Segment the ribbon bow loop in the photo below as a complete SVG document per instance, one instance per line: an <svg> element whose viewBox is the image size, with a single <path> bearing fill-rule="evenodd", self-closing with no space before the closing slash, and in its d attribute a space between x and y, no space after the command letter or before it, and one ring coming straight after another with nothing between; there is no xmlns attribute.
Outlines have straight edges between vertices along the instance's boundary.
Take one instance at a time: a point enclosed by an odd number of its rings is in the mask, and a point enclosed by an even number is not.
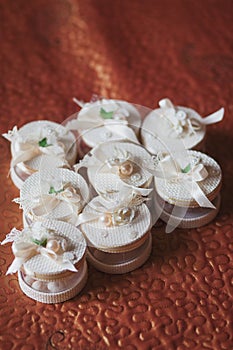
<svg viewBox="0 0 233 350"><path fill-rule="evenodd" d="M173 105L173 103L168 99L166 98L159 101L159 105L162 110L162 115L171 123L172 127L179 137L185 132L186 132L190 135L194 134L196 130L200 130L202 125L208 125L219 122L223 119L224 113L224 108L220 108L219 110L204 118L203 118L196 113L195 112L194 116L190 115L185 108L181 109Z"/></svg>
<svg viewBox="0 0 233 350"><path fill-rule="evenodd" d="M139 143L137 138L133 130L128 126L128 122L129 112L114 101L103 100L97 101L93 104L94 103L84 103L74 98L74 102L78 104L82 109L80 115L75 119L69 121L65 126L70 130L82 130L88 133L89 130L100 127L105 127L112 133L114 130L114 133L123 139L127 139L132 141L136 143Z"/></svg>
<svg viewBox="0 0 233 350"><path fill-rule="evenodd" d="M54 187L49 187L53 189L53 192L47 193L42 194L32 199L34 203L32 210L32 214L38 217L46 215L52 211L62 202L66 202L70 208L72 213L79 213L83 205L83 201L81 195L77 193L77 191L69 182L63 186L61 190L58 191L54 190Z"/></svg>
<svg viewBox="0 0 233 350"><path fill-rule="evenodd" d="M37 156L42 154L52 156L62 161L62 165L69 167L69 165L65 158L66 152L65 147L63 143L59 141L59 135L57 135L56 131L49 128L39 129L35 132L24 138L20 135L16 126L15 126L12 131L10 130L5 134L2 135L8 140L14 144L13 150L13 154L11 163L11 167L13 167L20 163L29 161Z"/></svg>
<svg viewBox="0 0 233 350"><path fill-rule="evenodd" d="M205 180L208 176L208 172L204 165L200 163L194 165L188 164L183 170L180 166L177 161L173 160L170 155L165 155L164 158L159 160L160 171L155 170L155 177L162 178L169 181L182 184L186 191L190 193L191 195L200 206L214 209L215 207L209 200L200 187L198 183Z"/></svg>
<svg viewBox="0 0 233 350"><path fill-rule="evenodd" d="M39 254L51 259L59 265L65 269L72 271L77 271L71 260L67 258L69 251L67 251L67 243L65 239L58 236L53 236L47 232L43 227L44 231L40 232L40 237L42 233L42 238L38 239L35 239L34 236L38 235L38 227L42 230L42 224L36 223L33 227L24 229L23 231L19 231L14 228L7 237L1 244L5 244L9 242L13 242L12 246L12 250L15 257L13 262L7 270L7 274L16 273L21 267L21 266L34 256Z"/></svg>

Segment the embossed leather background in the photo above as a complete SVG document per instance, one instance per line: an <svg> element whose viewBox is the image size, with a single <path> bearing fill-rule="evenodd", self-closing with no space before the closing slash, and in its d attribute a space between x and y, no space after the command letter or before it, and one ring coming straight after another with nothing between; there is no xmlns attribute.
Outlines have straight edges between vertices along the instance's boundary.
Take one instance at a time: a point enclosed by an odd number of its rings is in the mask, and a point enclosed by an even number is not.
<svg viewBox="0 0 233 350"><path fill-rule="evenodd" d="M233 141L233 124L232 83L233 79L232 24L232 0L49 0L0 0L1 49L0 70L0 109L1 133L35 119L46 119L61 122L77 110L72 101L73 96L88 101L94 93L107 97L122 99L153 108L162 97L169 97L178 105L190 106L205 116L221 107L225 107L225 117L223 122L209 127L206 148L207 152L219 162L223 171L222 205L219 215L212 223L199 229L177 230L167 236L161 221L153 230L153 249L151 257L143 267L129 274L112 276L99 272L90 266L88 283L80 295L62 304L46 305L32 300L23 295L19 288L16 275L5 276L6 271L13 259L10 246L0 247L0 350L65 350L69 349L102 350L109 349L140 350L233 349L233 307L232 303L233 267ZM1 241L12 227L22 228L21 212L11 199L18 196L18 191L7 176L10 162L9 142L0 137L0 178L1 182L0 205Z"/></svg>

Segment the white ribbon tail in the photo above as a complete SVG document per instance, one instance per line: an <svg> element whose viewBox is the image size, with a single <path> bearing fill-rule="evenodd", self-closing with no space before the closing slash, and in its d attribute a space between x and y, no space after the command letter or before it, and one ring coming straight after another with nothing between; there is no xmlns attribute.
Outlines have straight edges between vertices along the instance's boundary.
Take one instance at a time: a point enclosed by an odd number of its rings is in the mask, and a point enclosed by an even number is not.
<svg viewBox="0 0 233 350"><path fill-rule="evenodd" d="M88 133L91 129L99 127L104 125L103 120L98 118L94 119L96 120L91 119L79 120L77 120L77 128L82 130L86 130L86 133Z"/></svg>
<svg viewBox="0 0 233 350"><path fill-rule="evenodd" d="M191 184L190 181L183 181L182 183L186 190L190 192L192 196L196 201L199 205L200 207L204 207L214 209L216 209L216 207L211 203L202 190L198 184L194 181Z"/></svg>
<svg viewBox="0 0 233 350"><path fill-rule="evenodd" d="M70 270L68 271L76 272L78 271L74 265L69 261L67 260L68 261L64 261L58 264L60 265L65 269Z"/></svg>
<svg viewBox="0 0 233 350"><path fill-rule="evenodd" d="M89 154L87 154L83 159L78 162L80 163L75 164L73 167L75 172L78 172L79 170L80 169L84 167L84 168L91 167L97 168L99 165L100 164L101 164L96 157L92 156Z"/></svg>
<svg viewBox="0 0 233 350"><path fill-rule="evenodd" d="M219 122L223 119L224 113L224 108L221 108L221 109L202 119L201 122L202 124L207 125Z"/></svg>
<svg viewBox="0 0 233 350"><path fill-rule="evenodd" d="M113 124L107 124L106 122L105 126L112 132L112 131L122 137L122 139L126 139L131 141L137 144L139 144L139 142L133 130L129 127L127 125L119 124L120 123L116 121L116 124L112 123Z"/></svg>
<svg viewBox="0 0 233 350"><path fill-rule="evenodd" d="M67 122L66 127L69 130L86 130L82 134L88 133L90 130L104 125L104 121L102 119L98 118L94 119L86 119L82 120L78 119L74 119Z"/></svg>
<svg viewBox="0 0 233 350"><path fill-rule="evenodd" d="M13 136L9 135L9 133L3 133L2 136L7 140L10 142L12 142L12 137Z"/></svg>
<svg viewBox="0 0 233 350"><path fill-rule="evenodd" d="M96 147L91 150L92 157L98 161L95 165L97 166L98 165L102 163L104 163L107 158L107 156L103 149L103 146L102 148L100 147Z"/></svg>
<svg viewBox="0 0 233 350"><path fill-rule="evenodd" d="M25 162L30 160L40 153L39 151L35 151L35 149L31 149L20 153L12 159L11 163L11 167L13 167L22 162Z"/></svg>
<svg viewBox="0 0 233 350"><path fill-rule="evenodd" d="M52 250L47 248L41 247L40 249L40 253L45 256L52 260L60 266L61 266L65 269L75 272L77 272L77 270L73 264L72 263L72 262L67 259L66 260L62 260L65 259L59 256Z"/></svg>
<svg viewBox="0 0 233 350"><path fill-rule="evenodd" d="M122 191L122 196L124 196L124 191L125 193L126 198L127 200L127 198L132 192L132 191L143 196L147 196L151 193L153 189L151 188L143 188L132 186L127 184L121 180L123 184L123 186L121 190L119 191ZM126 188L128 188L128 193L126 193Z"/></svg>
<svg viewBox="0 0 233 350"><path fill-rule="evenodd" d="M165 98L161 100L160 100L158 104L159 104L160 108L170 108L174 109L174 106L170 99L166 98Z"/></svg>
<svg viewBox="0 0 233 350"><path fill-rule="evenodd" d="M77 119L73 119L69 121L68 121L65 126L66 126L66 129L70 131L71 130L77 130L78 128L78 121Z"/></svg>
<svg viewBox="0 0 233 350"><path fill-rule="evenodd" d="M6 275L11 274L17 272L26 260L24 257L16 257L8 269L6 273Z"/></svg>
<svg viewBox="0 0 233 350"><path fill-rule="evenodd" d="M45 195L41 197L37 205L36 203L32 210L31 210L33 215L38 216L42 216L46 215L52 211L60 202L60 200L54 197L47 195Z"/></svg>
<svg viewBox="0 0 233 350"><path fill-rule="evenodd" d="M79 225L94 221L100 218L101 215L103 215L103 213L94 214L92 213L82 213L80 214L79 214L78 218L75 224L76 227L81 226Z"/></svg>
<svg viewBox="0 0 233 350"><path fill-rule="evenodd" d="M187 207L180 207L175 205L170 216L166 226L165 232L168 233L170 233L178 226L185 216L186 213L188 209Z"/></svg>
<svg viewBox="0 0 233 350"><path fill-rule="evenodd" d="M74 103L76 103L79 107L83 108L85 104L83 101L76 99L78 98L73 97L73 99L72 99Z"/></svg>
<svg viewBox="0 0 233 350"><path fill-rule="evenodd" d="M157 195L156 191L152 193L151 200L148 205L149 210L150 208L151 216L151 227L155 225L157 221L160 217L163 211L164 205L165 205L165 201L162 202L164 203L159 203L158 199L158 195Z"/></svg>

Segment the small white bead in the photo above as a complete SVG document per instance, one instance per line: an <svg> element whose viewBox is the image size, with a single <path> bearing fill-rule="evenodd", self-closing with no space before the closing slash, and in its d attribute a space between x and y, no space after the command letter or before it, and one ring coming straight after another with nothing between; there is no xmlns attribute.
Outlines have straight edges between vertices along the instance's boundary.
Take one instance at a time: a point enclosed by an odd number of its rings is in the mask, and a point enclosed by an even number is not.
<svg viewBox="0 0 233 350"><path fill-rule="evenodd" d="M47 286L49 291L53 292L57 292L61 291L64 287L64 284L60 281L51 281L53 282L48 282Z"/></svg>
<svg viewBox="0 0 233 350"><path fill-rule="evenodd" d="M111 226L112 222L112 220L111 215L107 214L103 214L100 218L99 220L106 226L109 227L107 226Z"/></svg>
<svg viewBox="0 0 233 350"><path fill-rule="evenodd" d="M36 281L32 283L32 288L39 291L43 291L47 289L46 288L43 282L41 281Z"/></svg>

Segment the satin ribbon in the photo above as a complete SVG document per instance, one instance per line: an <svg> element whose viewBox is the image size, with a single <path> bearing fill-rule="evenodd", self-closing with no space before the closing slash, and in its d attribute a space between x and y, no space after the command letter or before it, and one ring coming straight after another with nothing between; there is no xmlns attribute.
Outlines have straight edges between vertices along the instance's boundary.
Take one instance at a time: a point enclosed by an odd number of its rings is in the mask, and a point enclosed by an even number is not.
<svg viewBox="0 0 233 350"><path fill-rule="evenodd" d="M113 111L113 117L110 119L105 119L100 116L97 111L94 117L95 118L88 116L88 113L80 118L69 121L66 125L67 130L83 130L83 135L88 132L92 129L100 127L105 127L112 133L116 134L124 139L130 140L138 144L139 142L134 132L128 125L127 118L129 114L127 110L118 106L115 102L109 102L107 103L100 103L99 106L93 106L93 108L97 108L101 109L101 107L105 109L106 107L106 112ZM84 109L88 109L92 107L91 103L84 104L76 99L73 100ZM112 104L112 110L109 110L109 108ZM120 119L122 115L123 119Z"/></svg>
<svg viewBox="0 0 233 350"><path fill-rule="evenodd" d="M148 200L147 196L151 193L152 189L140 189L122 185L118 196L120 199L113 202L106 200L102 197L98 197L98 202L97 200L95 204L91 203L91 208L95 210L95 212L87 213L81 213L77 219L76 226L101 219L105 214L113 216L113 227L114 225L114 217L119 217L115 221L115 226L118 226L131 223L135 216L138 205L139 206L144 202ZM120 222L120 216L123 212L125 208L131 210L132 214L127 220Z"/></svg>
<svg viewBox="0 0 233 350"><path fill-rule="evenodd" d="M105 163L108 167L107 170L103 171L104 172L111 172L117 174L116 167L122 164L128 160L130 160L133 164L133 158L131 154L123 149L117 148L116 147L115 154L111 157L110 157L106 154L104 150L99 147L98 147L91 149L90 153L85 155L83 159L78 164L74 165L74 168L77 173L81 167L89 167L100 168L100 167L105 165ZM137 159L137 163L136 165L140 167L140 165Z"/></svg>
<svg viewBox="0 0 233 350"><path fill-rule="evenodd" d="M34 256L40 254L52 260L60 266L65 269L75 272L77 272L77 270L70 260L65 257L65 252L62 254L58 254L52 250L37 244L32 241L30 243L30 238L33 239L33 237L28 237L28 234L24 238L23 232L19 231L13 228L9 235L14 236L13 241L12 248L13 253L15 257L13 262L8 269L6 274L9 274L17 272L23 264ZM3 245L13 240L8 236L0 245ZM59 241L56 237L49 236L49 239L56 239Z"/></svg>
<svg viewBox="0 0 233 350"><path fill-rule="evenodd" d="M200 182L204 180L208 177L208 173L204 165L200 163L191 167L191 168L188 172L184 173L178 163L172 159L170 155L166 155L159 163L159 170L155 170L154 174L155 176L183 186L191 195L199 205L199 206L209 208L215 209L215 206L211 203L202 190L198 184Z"/></svg>
<svg viewBox="0 0 233 350"><path fill-rule="evenodd" d="M77 194L75 189L76 188L72 187L69 183L64 185L63 189L65 189L63 191L56 194L42 194L39 196L32 199L34 203L34 205L31 211L33 216L34 215L38 217L46 215L53 210L62 202L66 202L71 209L73 215L73 213L77 214L81 211L82 205L82 200L81 195Z"/></svg>
<svg viewBox="0 0 233 350"><path fill-rule="evenodd" d="M219 122L223 119L224 113L224 108L222 108L208 116L203 118L196 114L195 113L195 117L190 118L188 114L184 111L182 109L177 111L175 107L170 100L166 98L159 101L159 105L163 112L162 116L164 116L169 120L177 134L180 135L183 133L185 128L186 128L189 134L195 133L195 130L199 130L201 125L208 125Z"/></svg>
<svg viewBox="0 0 233 350"><path fill-rule="evenodd" d="M11 168L22 162L26 162L41 154L52 156L62 161L62 166L69 166L69 165L65 158L65 149L62 143L57 141L57 139L53 134L53 140L54 144L49 145L45 147L39 146L40 136L34 135L33 139L28 141L24 141L19 134L16 125L11 132L11 130L7 133L2 136L14 144L12 155Z"/></svg>

